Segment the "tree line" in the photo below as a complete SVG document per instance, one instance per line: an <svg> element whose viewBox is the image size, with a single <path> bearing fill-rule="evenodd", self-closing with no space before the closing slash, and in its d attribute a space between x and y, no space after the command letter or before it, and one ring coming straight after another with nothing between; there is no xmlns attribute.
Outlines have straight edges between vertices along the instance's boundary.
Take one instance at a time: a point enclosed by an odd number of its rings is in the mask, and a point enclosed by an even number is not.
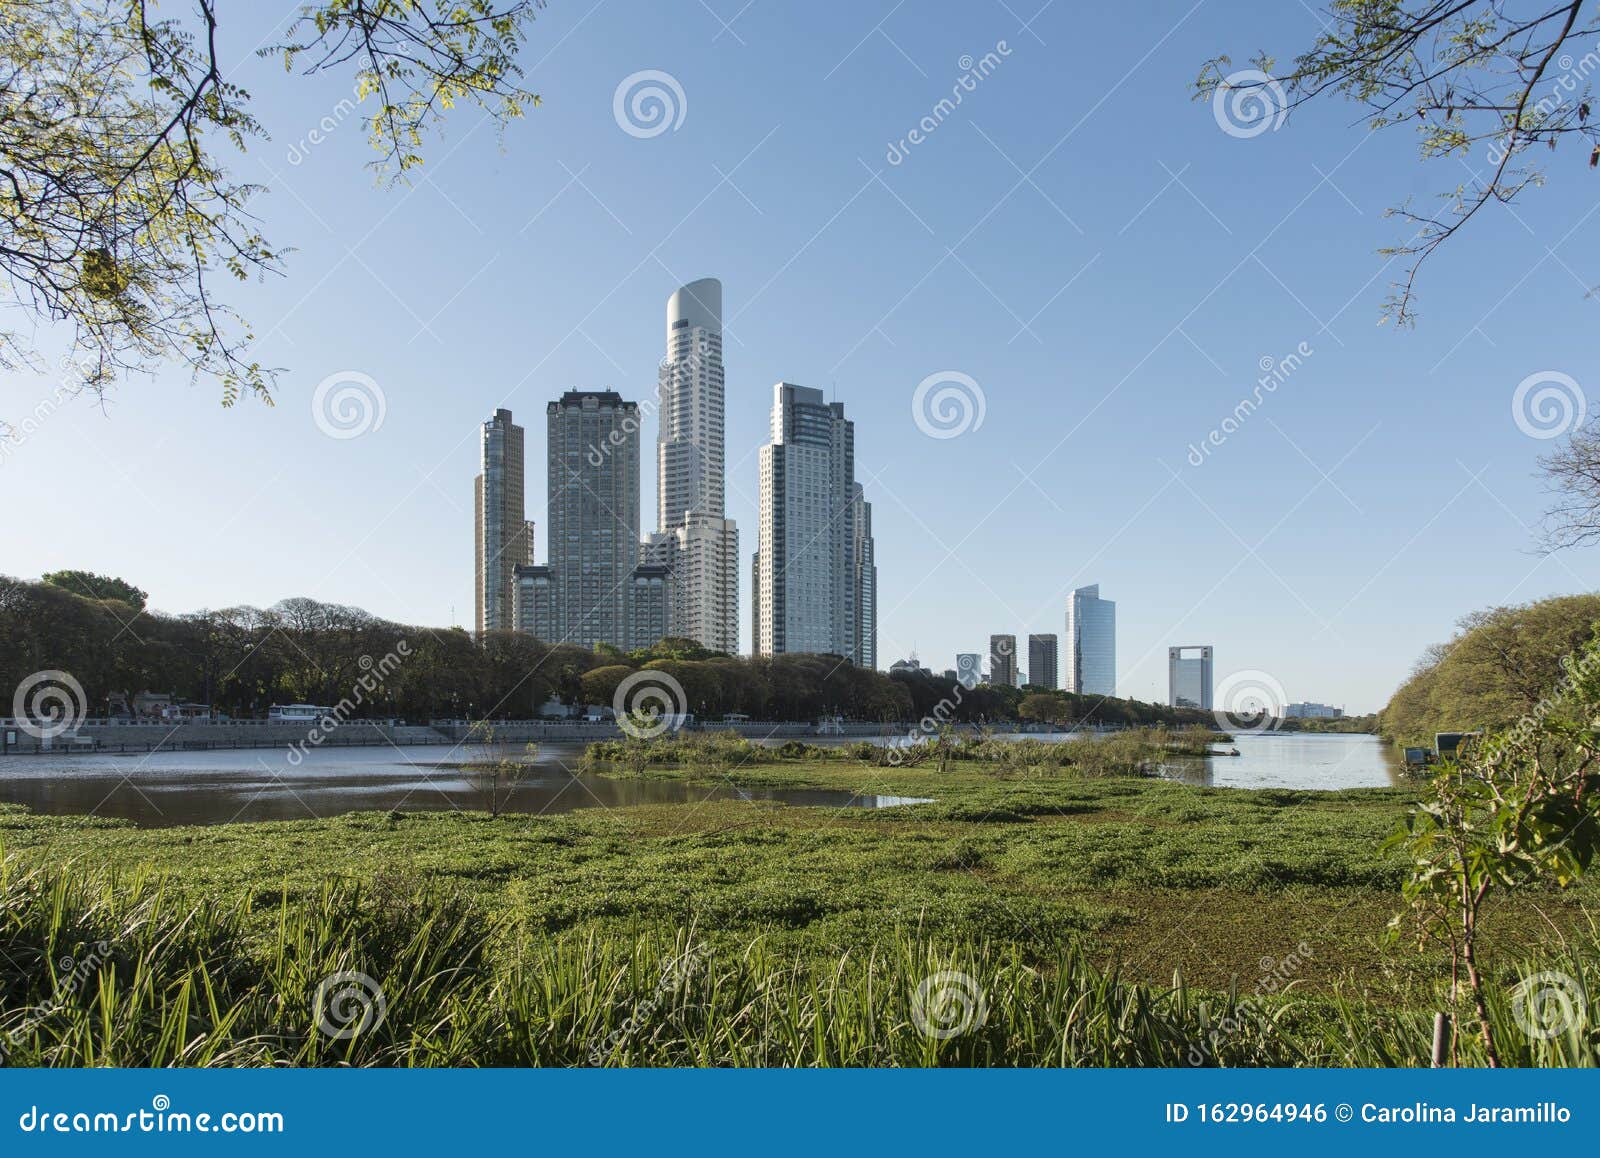
<svg viewBox="0 0 1600 1158"><path fill-rule="evenodd" d="M358 714L370 718L527 719L549 701L610 705L622 679L642 669L664 672L683 689L682 709L710 720L735 713L762 720L807 721L834 714L852 721L911 724L924 718L975 724L1028 720L1129 724L1207 722L1210 715L1131 701L983 685L968 689L940 675L867 671L833 655L741 657L710 651L687 639L667 639L639 652L546 643L521 632L489 632L480 639L461 629L398 624L349 606L291 597L265 609L241 606L176 615L149 610L138 587L117 578L69 570L35 582L0 576L0 691L16 688L34 672L60 669L83 686L89 716L105 715L113 699L148 690L241 718L262 717L273 703L337 704L388 655L402 655L373 690L364 693Z"/></svg>

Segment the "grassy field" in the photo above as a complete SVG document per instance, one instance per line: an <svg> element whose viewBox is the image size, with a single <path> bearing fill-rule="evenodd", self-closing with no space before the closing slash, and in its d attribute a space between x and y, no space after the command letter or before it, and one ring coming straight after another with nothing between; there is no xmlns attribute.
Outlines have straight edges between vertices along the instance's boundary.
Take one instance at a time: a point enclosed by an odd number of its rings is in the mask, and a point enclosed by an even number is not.
<svg viewBox="0 0 1600 1158"><path fill-rule="evenodd" d="M344 1060L380 1064L1002 1064L1425 1063L1433 1009L1444 1008L1442 962L1381 943L1401 874L1377 849L1410 802L1404 789L1332 793L1207 789L1133 774L1175 753L1144 736L1105 756L996 745L909 767L874 766L843 750L753 754L729 742L676 751L673 763L598 747L608 773L934 798L932 803L881 810L804 808L726 800L532 817L450 813L360 814L333 820L157 830L1 811L0 951L17 963L0 990L0 1026L15 1061L139 1064ZM1508 1021L1511 991L1524 973L1557 966L1600 990L1592 917L1598 894L1589 887L1522 898L1491 913L1487 949ZM384 1022L348 1040L317 1032L316 985L329 973L368 973L386 993ZM940 1016L959 1025L963 996L982 1005L982 1021L949 1038L923 1031L916 1015L919 985L942 974L964 976L953 996L936 984ZM1587 1026L1571 1042L1524 1042L1512 1055L1523 1062L1597 1059L1596 1036ZM65 956L95 967L74 981L53 963Z"/></svg>

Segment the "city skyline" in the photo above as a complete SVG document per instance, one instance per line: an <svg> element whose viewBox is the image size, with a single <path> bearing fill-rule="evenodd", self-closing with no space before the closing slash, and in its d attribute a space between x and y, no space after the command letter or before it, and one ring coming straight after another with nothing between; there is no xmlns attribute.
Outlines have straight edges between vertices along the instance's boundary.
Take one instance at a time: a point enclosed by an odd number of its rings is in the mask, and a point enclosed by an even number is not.
<svg viewBox="0 0 1600 1158"><path fill-rule="evenodd" d="M736 19L737 42L701 9L686 17L550 8L534 44L547 101L497 141L468 115L455 122L412 188L376 190L362 168L369 146L352 118L310 149L290 149L350 94L316 78L258 109L274 141L239 157L239 174L268 188L257 205L296 248L285 277L240 287L266 365L286 367L274 406L215 407L215 392L170 369L120 385L103 413L89 397L62 401L1 466L16 511L111 511L92 535L63 538L41 520L19 519L4 569L25 576L74 565L127 576L172 612L309 595L410 623L476 625L472 577L460 559L483 418L500 407L526 417L569 384L604 380L643 400L658 375L662 299L713 269L727 287L726 516L752 528L769 383L797 379L849 400L873 510L881 589L879 661L974 650L995 623L1058 631L1067 592L1092 581L1119 597L1118 691L1157 703L1167 696L1164 650L1179 638L1227 641L1218 679L1244 668L1271 672L1293 698L1377 709L1420 656L1469 612L1588 588L1594 548L1537 556L1538 457L1559 444L1518 422L1512 396L1530 375L1565 371L1585 387L1593 304L1557 259L1593 209L1592 184L1558 168L1522 222L1500 213L1431 265L1415 329L1376 328L1398 224L1384 218L1404 145L1313 108L1305 127L1233 137L1188 90L1200 62L1238 41L1225 5L1157 4L1158 37L1104 12L1049 9L1025 28L1000 8L954 9L939 23L885 10L796 26L758 5ZM617 124L612 98L625 77L666 64L687 97L682 123L644 139ZM1006 39L1011 51L956 113L894 163L884 155L949 87L958 59ZM924 381L952 371L981 386L983 407L957 437L932 437L916 425L911 402ZM231 78L250 88L274 79L250 50L273 31L269 13L244 11L220 40ZM1295 44L1318 31L1313 14L1291 6L1251 13L1262 41ZM1035 41L1089 37L1111 50L1064 79ZM57 375L7 370L6 407L31 414ZM313 404L365 388L369 410L354 438ZM196 526L197 558L153 551L146 521ZM740 652L748 651L749 541L738 563ZM1473 567L1423 568L1471 540ZM1121 147L1125 163L1089 174L1081 159ZM285 550L260 528L294 524L297 550ZM526 487L529 510L548 505L538 470ZM653 471L644 472L641 508L660 508ZM802 118L783 89L816 91ZM1132 123L1147 128L1136 151L1124 149Z"/></svg>

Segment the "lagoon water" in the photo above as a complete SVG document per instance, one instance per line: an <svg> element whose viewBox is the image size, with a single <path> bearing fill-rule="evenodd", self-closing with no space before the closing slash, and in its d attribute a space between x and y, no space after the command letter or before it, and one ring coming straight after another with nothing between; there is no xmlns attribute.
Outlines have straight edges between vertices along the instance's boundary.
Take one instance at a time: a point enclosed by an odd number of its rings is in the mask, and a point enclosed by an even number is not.
<svg viewBox="0 0 1600 1158"><path fill-rule="evenodd" d="M112 816L150 827L326 817L356 811L484 810L487 796L461 763L523 753L434 747L313 749L298 766L290 764L287 750L269 749L230 751L22 756L0 757L0 802L19 803L40 814ZM877 808L915 803L917 799L822 790L758 790L579 774L576 770L584 747L577 743L542 743L526 780L509 791L505 810L536 815L593 807L623 807L639 804L693 804L710 800L744 799L800 806ZM1237 736L1238 757L1219 756L1173 773L1179 779L1223 787L1282 787L1324 790L1383 786L1396 782L1397 763L1389 747L1371 735L1279 734Z"/></svg>
<svg viewBox="0 0 1600 1158"><path fill-rule="evenodd" d="M146 827L320 818L358 811L438 811L487 809L487 792L460 764L507 756L523 757L523 751L436 747L330 748L310 751L299 765L290 765L287 749L0 757L0 802L23 804L37 813L121 818ZM535 815L559 813L590 807L623 807L640 804L694 804L712 800L741 799L804 806L878 808L917 802L908 798L819 790L767 790L585 775L576 771L584 746L577 743L541 743L526 780L505 792L505 811Z"/></svg>

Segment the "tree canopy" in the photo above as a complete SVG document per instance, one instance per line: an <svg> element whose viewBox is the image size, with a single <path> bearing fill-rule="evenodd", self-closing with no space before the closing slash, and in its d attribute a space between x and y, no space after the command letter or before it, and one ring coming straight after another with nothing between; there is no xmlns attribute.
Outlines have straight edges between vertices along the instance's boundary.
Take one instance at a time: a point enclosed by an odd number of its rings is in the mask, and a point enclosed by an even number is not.
<svg viewBox="0 0 1600 1158"><path fill-rule="evenodd" d="M1413 323L1418 272L1430 256L1489 205L1508 204L1544 180L1540 155L1593 168L1600 164L1600 118L1595 118L1591 79L1600 69L1600 10L1591 0L1536 0L1530 3L1495 0L1331 0L1319 15L1325 30L1283 70L1266 51L1257 52L1249 69L1233 71L1229 55L1206 61L1196 84L1196 98L1232 102L1233 111L1275 123L1297 107L1328 95L1362 104L1372 130L1407 127L1416 133L1421 158L1451 162L1438 210L1416 209L1406 200L1389 211L1403 223L1409 236L1380 252L1406 261L1388 304L1387 316L1402 324ZM1472 176L1457 180L1463 160Z"/></svg>
<svg viewBox="0 0 1600 1158"><path fill-rule="evenodd" d="M1477 612L1462 619L1456 637L1427 651L1378 717L1383 735L1400 743L1431 744L1435 732L1502 728L1531 712L1563 676L1562 659L1581 650L1594 636L1600 617L1600 595L1584 594Z"/></svg>
<svg viewBox="0 0 1600 1158"><path fill-rule="evenodd" d="M228 158L264 135L246 91L224 77L220 0L192 0L159 17L149 0L5 0L0 10L0 291L28 322L0 332L0 366L38 365L33 323L61 323L74 339L64 386L102 390L124 372L173 361L220 383L225 405L247 392L269 401L273 373L250 352L250 326L227 305L225 283L282 271L282 251L268 241L249 206L258 189L231 176ZM540 99L524 88L516 59L541 0L318 0L301 8L278 42L258 50L302 74L339 72L349 77L363 108L379 177L398 178L422 163L424 133L454 107L472 104L502 125Z"/></svg>

